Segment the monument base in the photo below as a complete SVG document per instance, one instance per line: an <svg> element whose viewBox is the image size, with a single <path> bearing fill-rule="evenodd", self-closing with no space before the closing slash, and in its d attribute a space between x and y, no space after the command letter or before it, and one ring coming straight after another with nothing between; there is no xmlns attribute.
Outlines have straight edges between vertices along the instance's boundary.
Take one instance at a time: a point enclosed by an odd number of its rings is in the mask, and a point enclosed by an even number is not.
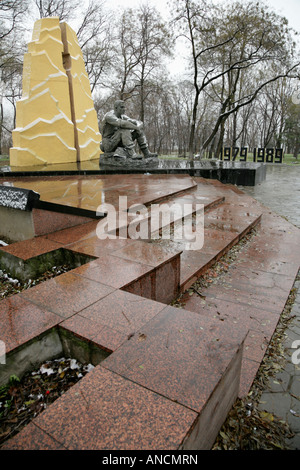
<svg viewBox="0 0 300 470"><path fill-rule="evenodd" d="M178 160L154 158L126 159L126 164L121 160L117 158L107 158L102 154L99 161L97 160L67 164L46 165L43 167L20 167L22 168L8 166L0 167L0 176L10 177L19 176L44 176L68 175L75 174L79 175L98 174L118 174L123 173L127 174L132 173L132 174L148 172L154 174L188 174L191 176L199 176L208 179L215 179L221 181L219 182L245 186L254 186L263 182L266 178L266 172L268 164L263 163L241 162L205 161L200 161Z"/></svg>
<svg viewBox="0 0 300 470"><path fill-rule="evenodd" d="M157 157L151 157L147 158L142 156L138 156L134 158L128 157L123 156L115 154L109 155L104 154L100 156L101 167L107 167L130 168L157 168L159 164L159 161Z"/></svg>

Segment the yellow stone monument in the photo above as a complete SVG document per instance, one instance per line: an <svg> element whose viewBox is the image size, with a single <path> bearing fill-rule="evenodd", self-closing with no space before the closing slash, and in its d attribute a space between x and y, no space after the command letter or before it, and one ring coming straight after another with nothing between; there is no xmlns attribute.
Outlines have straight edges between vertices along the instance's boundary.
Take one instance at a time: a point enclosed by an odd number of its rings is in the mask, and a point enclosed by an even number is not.
<svg viewBox="0 0 300 470"><path fill-rule="evenodd" d="M16 128L12 131L13 146L10 150L10 166L17 167L78 162L99 158L101 137L99 130L97 116L91 94L90 84L80 47L75 33L68 24L59 22L59 17L42 18L35 22L32 39L28 46L28 51L24 57L22 98L17 102L16 117Z"/></svg>

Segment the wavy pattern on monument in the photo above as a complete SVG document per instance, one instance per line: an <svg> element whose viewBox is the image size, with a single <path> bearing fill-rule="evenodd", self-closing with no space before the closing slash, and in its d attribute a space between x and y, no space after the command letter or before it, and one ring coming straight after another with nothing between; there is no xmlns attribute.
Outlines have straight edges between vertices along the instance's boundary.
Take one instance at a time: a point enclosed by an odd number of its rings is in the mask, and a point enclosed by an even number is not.
<svg viewBox="0 0 300 470"><path fill-rule="evenodd" d="M28 45L28 52L24 55L22 99L17 102L16 127L13 132L13 146L10 150L10 166L26 166L76 162L91 160L99 157L100 152L99 145L101 140L96 113L91 93L90 85L82 54L75 32L65 23L60 23L58 17L40 19L35 23L31 42Z"/></svg>

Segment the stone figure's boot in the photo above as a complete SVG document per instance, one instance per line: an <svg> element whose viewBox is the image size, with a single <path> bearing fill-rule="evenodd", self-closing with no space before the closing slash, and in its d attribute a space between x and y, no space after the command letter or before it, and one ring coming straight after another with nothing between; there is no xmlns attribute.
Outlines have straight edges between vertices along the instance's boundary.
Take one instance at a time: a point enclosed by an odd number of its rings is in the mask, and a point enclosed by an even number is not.
<svg viewBox="0 0 300 470"><path fill-rule="evenodd" d="M135 131L135 134L137 142L145 158L150 158L157 157L158 155L149 151L148 144L146 137L143 131Z"/></svg>
<svg viewBox="0 0 300 470"><path fill-rule="evenodd" d="M135 153L134 147L133 149L132 147L127 148L129 147L125 148L126 153L127 153L129 158L134 160L138 160L142 159L142 156Z"/></svg>
<svg viewBox="0 0 300 470"><path fill-rule="evenodd" d="M154 158L158 157L158 154L156 153L151 153L148 148L149 147L142 149L141 149L143 153L145 158Z"/></svg>

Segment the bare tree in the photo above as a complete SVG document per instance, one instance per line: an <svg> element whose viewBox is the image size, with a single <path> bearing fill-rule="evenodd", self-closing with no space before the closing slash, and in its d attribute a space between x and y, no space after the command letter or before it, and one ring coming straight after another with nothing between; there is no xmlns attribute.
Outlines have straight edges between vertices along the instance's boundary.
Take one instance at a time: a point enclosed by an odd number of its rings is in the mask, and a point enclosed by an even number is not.
<svg viewBox="0 0 300 470"><path fill-rule="evenodd" d="M61 21L69 20L75 15L77 10L80 5L80 0L33 0L39 12L40 18L55 16L59 17Z"/></svg>
<svg viewBox="0 0 300 470"><path fill-rule="evenodd" d="M155 73L161 66L163 58L171 53L170 36L162 21L159 13L156 9L146 4L136 9L130 9L123 12L116 28L117 32L115 40L115 46L116 54L115 58L116 78L115 89L119 91L120 98L125 99L131 98L138 95L140 99L140 119L144 120L144 106L149 90L146 90L146 85L151 83Z"/></svg>
<svg viewBox="0 0 300 470"><path fill-rule="evenodd" d="M16 98L20 98L21 80L22 58L24 50L24 43L22 31L23 29L22 20L28 7L28 2L25 0L4 0L0 2L0 154L2 151L2 142L3 132L11 134L12 123L9 123L6 118L7 108L8 102L12 102L14 108Z"/></svg>
<svg viewBox="0 0 300 470"><path fill-rule="evenodd" d="M192 159L194 151L195 134L199 97L205 88L212 87L216 82L219 86L219 110L211 133L204 143L203 148L207 148L219 132L218 152L222 146L226 119L231 115L238 112L241 108L250 104L267 85L283 77L296 75L299 64L299 60L291 62L294 46L290 36L286 20L269 11L267 7L255 2L240 3L236 2L222 9L205 1L195 2L191 0L179 0L177 14L174 19L175 24L182 24L183 29L181 33L188 39L191 46L191 58L193 66L194 86L194 104L190 132L189 154ZM243 76L245 74L256 74L255 86L250 90L239 87ZM280 70L270 67L274 63L280 64Z"/></svg>
<svg viewBox="0 0 300 470"><path fill-rule="evenodd" d="M147 4L143 4L136 12L136 17L139 40L136 51L136 55L139 60L138 64L133 70L133 74L139 94L140 102L140 120L144 122L145 116L145 103L156 85L153 81L154 74L161 69L162 59L171 55L171 48L170 35L161 18L157 10Z"/></svg>
<svg viewBox="0 0 300 470"><path fill-rule="evenodd" d="M79 43L83 52L87 72L89 76L92 93L100 86L103 88L109 87L109 72L113 66L115 53L112 44L112 34L113 16L111 12L105 10L105 0L97 1L91 0L88 6L83 12L79 27L76 32Z"/></svg>
<svg viewBox="0 0 300 470"><path fill-rule="evenodd" d="M197 115L200 94L205 87L213 80L210 76L211 71L208 71L202 79L202 84L200 84L199 79L200 70L199 63L201 56L207 53L211 54L214 50L223 45L230 42L230 38L223 40L222 38L215 43L211 41L212 37L217 37L216 31L217 29L215 22L216 16L214 11L216 7L210 5L204 0L197 2L190 0L181 0L174 2L173 7L175 14L172 23L176 28L179 26L179 30L178 37L182 36L187 39L190 46L193 75L194 95L194 100L191 119L189 138L189 157L193 159L194 151L194 145ZM221 72L215 79L222 75ZM203 41L206 44L203 46Z"/></svg>
<svg viewBox="0 0 300 470"><path fill-rule="evenodd" d="M283 138L287 147L288 152L293 154L294 158L298 159L298 155L300 154L300 109L299 104L293 103L293 99L288 99L288 106L285 124L283 131Z"/></svg>

